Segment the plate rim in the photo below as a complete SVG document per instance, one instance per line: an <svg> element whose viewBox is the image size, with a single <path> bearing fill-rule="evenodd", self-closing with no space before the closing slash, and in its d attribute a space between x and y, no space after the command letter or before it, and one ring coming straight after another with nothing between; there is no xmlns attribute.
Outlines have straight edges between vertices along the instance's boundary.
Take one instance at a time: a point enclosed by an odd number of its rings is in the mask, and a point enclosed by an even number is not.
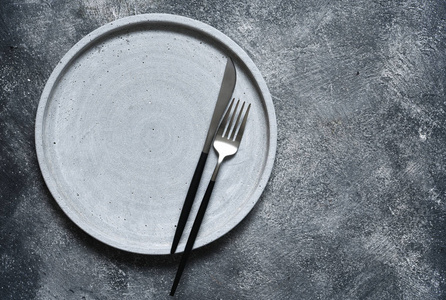
<svg viewBox="0 0 446 300"><path fill-rule="evenodd" d="M204 246L220 238L237 226L252 210L260 198L269 180L274 163L277 145L277 124L274 106L271 95L265 81L258 68L244 50L230 38L216 28L197 20L182 16L162 13L142 14L125 17L108 23L99 27L82 38L72 47L66 53L56 65L47 81L40 97L35 120L35 144L38 163L45 182L52 196L67 217L81 229L85 232L99 241L117 249L133 253L151 255L164 255L170 253L170 249L161 250L156 248L125 247L121 241L121 247L115 241L97 231L93 226L87 227L71 210L59 191L57 186L56 179L52 176L47 163L43 142L44 138L43 131L46 108L50 101L52 92L65 70L84 50L88 48L98 40L116 31L143 24L158 23L167 23L177 26L182 26L216 40L228 53L232 58L237 57L237 62L244 64L263 99L263 103L266 113L267 126L269 130L268 151L264 168L257 187L250 198L256 200L242 213L238 213L229 226L225 226L223 231L220 227L211 235L196 241L194 249ZM183 252L181 246L176 253Z"/></svg>

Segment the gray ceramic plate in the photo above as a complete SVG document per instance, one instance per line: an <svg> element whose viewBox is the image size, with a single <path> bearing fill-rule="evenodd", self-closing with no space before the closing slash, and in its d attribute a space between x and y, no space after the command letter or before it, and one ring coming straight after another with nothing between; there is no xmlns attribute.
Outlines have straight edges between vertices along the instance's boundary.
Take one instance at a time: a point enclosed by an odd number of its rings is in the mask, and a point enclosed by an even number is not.
<svg viewBox="0 0 446 300"><path fill-rule="evenodd" d="M256 66L242 49L224 34L203 23L183 17L163 14L148 14L121 19L99 28L82 39L64 56L51 75L41 96L36 119L36 147L42 174L53 196L67 216L90 235L107 244L126 251L145 254L168 254L176 225L188 187L202 148L219 90L227 57L232 57L236 65L237 79L234 97L253 103L245 134L238 154L223 165L195 246L200 247L224 235L241 221L257 202L268 180L274 160L276 145L276 121L272 101L266 85ZM216 161L216 154L211 151L193 210L178 249L182 251L191 225Z"/></svg>

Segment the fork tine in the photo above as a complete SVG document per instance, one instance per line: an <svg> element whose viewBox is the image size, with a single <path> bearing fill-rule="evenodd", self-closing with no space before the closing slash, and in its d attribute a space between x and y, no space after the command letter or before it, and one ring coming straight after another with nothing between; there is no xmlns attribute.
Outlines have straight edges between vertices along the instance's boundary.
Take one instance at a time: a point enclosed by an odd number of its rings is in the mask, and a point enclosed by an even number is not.
<svg viewBox="0 0 446 300"><path fill-rule="evenodd" d="M225 135L228 139L230 135L236 128L235 126L234 128L234 120L237 113L238 105L239 107L240 100L237 100L236 105L232 114L231 119L226 130Z"/></svg>
<svg viewBox="0 0 446 300"><path fill-rule="evenodd" d="M236 141L239 142L240 142L243 136L244 131L246 124L248 115L250 110L251 104L248 105L248 106L245 114L241 125L236 137Z"/></svg>
<svg viewBox="0 0 446 300"><path fill-rule="evenodd" d="M236 135L238 127L239 128L241 116L243 115L243 111L245 104L245 102L243 102L239 113L238 114L236 122L234 126L234 128L230 137L228 138L233 141Z"/></svg>
<svg viewBox="0 0 446 300"><path fill-rule="evenodd" d="M227 126L229 116L231 112L232 107L235 100L235 98L233 98L223 118L223 119L220 124L219 128L217 132L217 136L223 136L224 131Z"/></svg>

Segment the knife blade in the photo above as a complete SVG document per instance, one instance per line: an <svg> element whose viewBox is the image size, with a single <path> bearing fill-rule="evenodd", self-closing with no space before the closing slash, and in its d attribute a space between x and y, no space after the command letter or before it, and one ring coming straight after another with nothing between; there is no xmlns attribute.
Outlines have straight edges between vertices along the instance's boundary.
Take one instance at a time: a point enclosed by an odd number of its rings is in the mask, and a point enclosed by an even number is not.
<svg viewBox="0 0 446 300"><path fill-rule="evenodd" d="M231 58L228 57L223 77L219 93L207 134L205 142L197 165L182 208L171 249L171 254L174 254L178 245L192 207L203 172L206 161L217 129L223 114L227 107L234 91L236 80L236 70L233 62Z"/></svg>

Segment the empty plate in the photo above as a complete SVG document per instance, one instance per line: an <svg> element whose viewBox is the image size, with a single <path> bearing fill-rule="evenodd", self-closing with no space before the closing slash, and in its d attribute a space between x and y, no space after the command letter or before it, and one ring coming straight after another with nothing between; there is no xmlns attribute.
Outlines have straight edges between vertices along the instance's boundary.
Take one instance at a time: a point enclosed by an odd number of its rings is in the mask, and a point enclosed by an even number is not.
<svg viewBox="0 0 446 300"><path fill-rule="evenodd" d="M195 248L216 240L237 225L248 213L258 200L268 180L273 164L276 146L276 122L272 100L262 76L250 58L236 43L211 26L184 17L162 14L148 14L124 18L103 26L84 37L64 56L51 75L41 96L36 119L36 147L42 174L53 196L67 216L88 234L109 245L127 251L145 254L168 254L185 196L203 145L220 87L227 58L231 57L236 65L237 81L233 96L252 104L244 138L237 155L223 165L199 234L195 243ZM211 150L193 209L178 249L182 251L195 215L216 162L215 152Z"/></svg>

